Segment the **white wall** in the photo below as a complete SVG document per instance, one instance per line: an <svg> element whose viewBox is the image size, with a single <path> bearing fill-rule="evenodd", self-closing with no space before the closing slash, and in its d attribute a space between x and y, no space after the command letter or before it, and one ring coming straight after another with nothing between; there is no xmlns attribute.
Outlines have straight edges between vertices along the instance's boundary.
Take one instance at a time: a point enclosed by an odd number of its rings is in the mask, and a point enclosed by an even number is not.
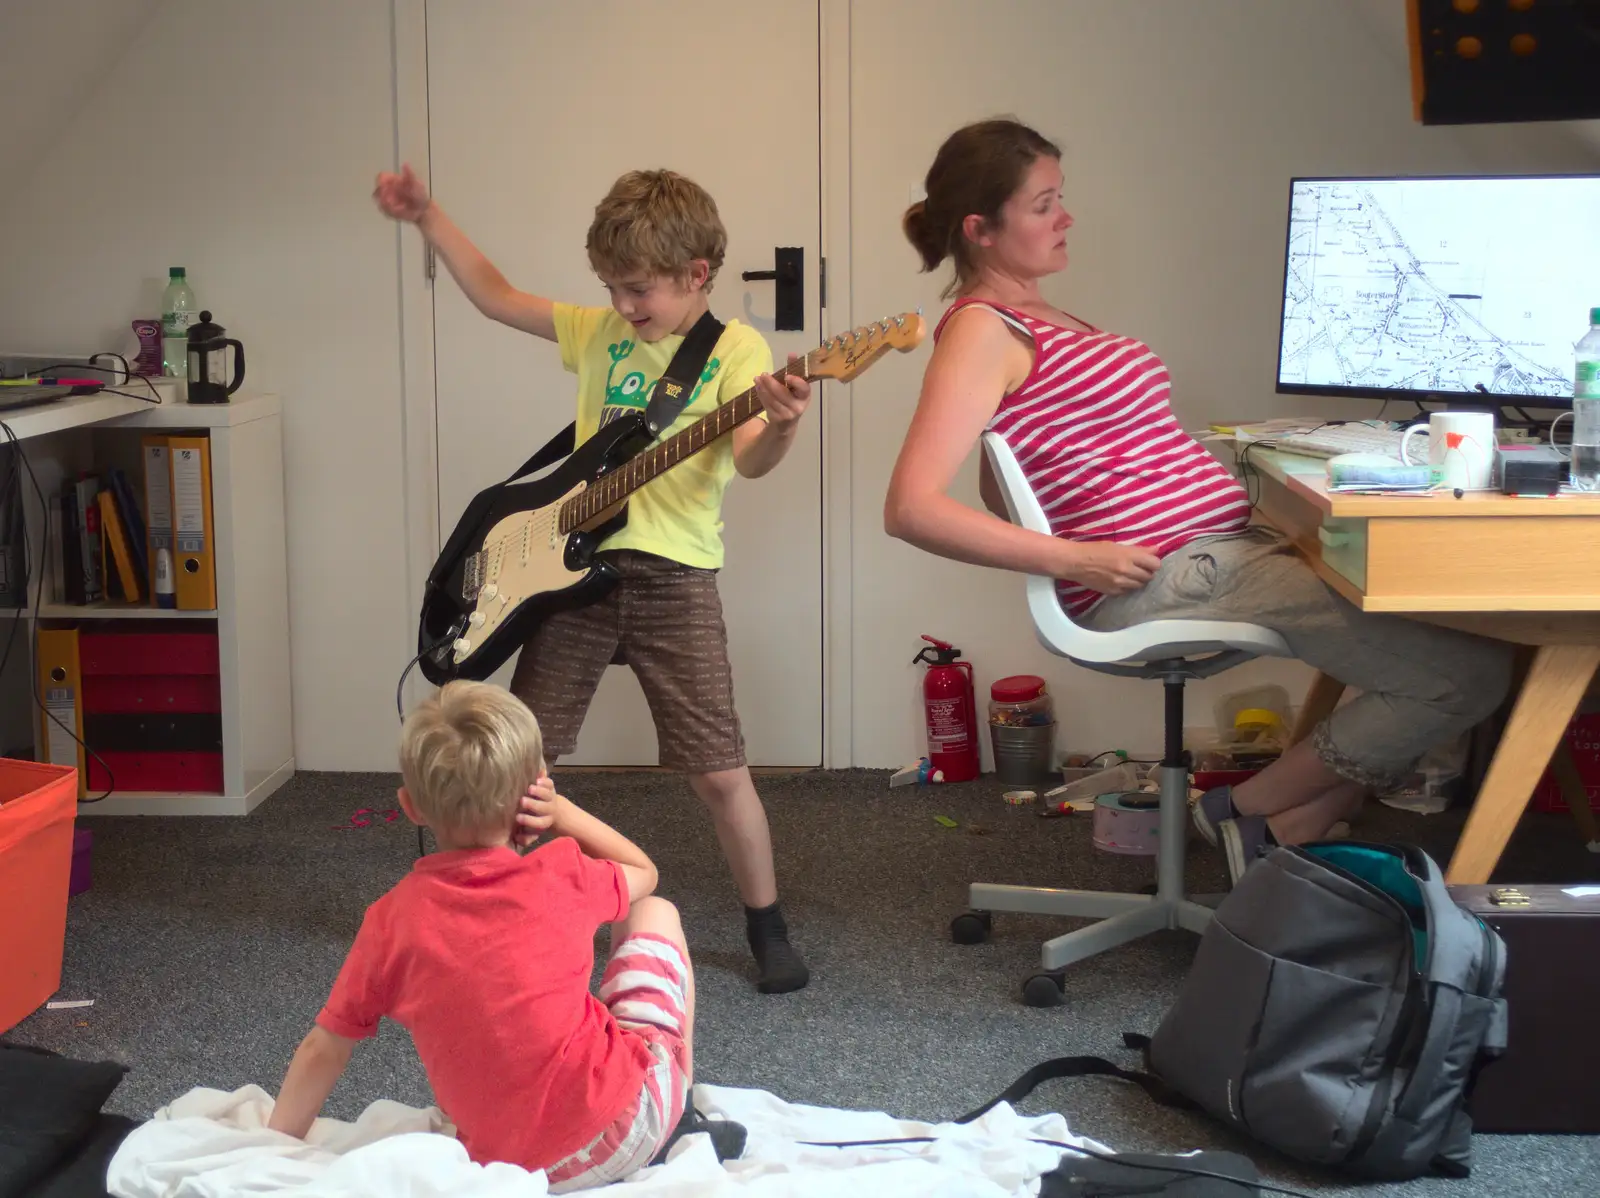
<svg viewBox="0 0 1600 1198"><path fill-rule="evenodd" d="M200 303L246 345L249 389L276 389L284 398L296 758L305 768L390 769L395 759L394 688L414 632L404 560L396 228L376 214L370 199L373 175L393 159L394 132L390 7L386 0L297 0L218 4L195 0L167 0L150 11L108 73L75 99L77 110L36 157L32 175L8 176L0 201L5 270L0 279L0 341L13 350L86 351L131 345L130 319L157 314L167 266L185 265Z"/></svg>
<svg viewBox="0 0 1600 1198"><path fill-rule="evenodd" d="M201 300L249 348L250 384L285 396L296 753L304 768L389 769L394 761L393 686L415 635L405 560L397 232L370 208L371 176L394 158L394 89L388 0L141 1L135 23L119 0L71 0L60 18L132 39L104 74L7 132L3 150L36 168L0 189L0 343L43 351L127 345L129 319L155 310L167 265L187 265ZM1092 319L1149 340L1167 360L1185 421L1308 409L1309 402L1272 394L1286 183L1292 173L1591 168L1595 149L1561 125L1426 129L1412 124L1400 0L991 0L863 0L852 7L852 308L860 320L918 305L937 316L942 280L919 276L897 221L943 135L967 120L1009 110L1038 125L1064 145L1074 262L1052 296ZM898 765L923 751L911 658L924 631L956 641L978 665L981 683L1021 670L1046 673L1062 707L1064 747L1154 746L1160 705L1150 686L1101 678L1051 661L1032 639L1017 578L940 561L885 538L880 527L883 489L914 401L926 351L880 363L854 387L852 444L854 590L853 761L864 766ZM1205 719L1211 696L1261 678L1303 679L1299 666L1265 662L1195 687L1191 723ZM972 464L961 484L976 502Z"/></svg>
<svg viewBox="0 0 1600 1198"><path fill-rule="evenodd" d="M0 6L0 46L5 52L5 68L0 73L0 165L9 179L27 175L95 92L98 78L121 57L123 49L156 10L159 0L25 0Z"/></svg>
<svg viewBox="0 0 1600 1198"><path fill-rule="evenodd" d="M956 0L874 0L854 6L852 17L852 304L861 319L921 304L936 320L945 277L922 277L897 224L943 137L966 121L1009 112L1037 126L1063 147L1072 265L1046 288L1054 301L1089 320L1145 339L1164 357L1174 379L1174 408L1191 429L1214 419L1315 411L1319 402L1273 394L1288 178L1295 174L1594 169L1595 152L1561 125L1424 128L1413 123L1400 1L1220 0L1006 0L981 6ZM953 641L974 661L982 689L996 677L1021 671L1044 674L1057 696L1061 748L1158 747L1161 704L1154 684L1104 678L1051 659L1036 643L1024 608L1021 578L936 559L882 536L880 504L914 401L927 350L868 372L854 387L854 758L860 765L897 766L924 751L911 659L922 631ZM1309 675L1294 663L1259 662L1190 688L1189 724L1207 724L1214 697L1258 680L1284 681L1297 694ZM959 485L976 505L976 454Z"/></svg>

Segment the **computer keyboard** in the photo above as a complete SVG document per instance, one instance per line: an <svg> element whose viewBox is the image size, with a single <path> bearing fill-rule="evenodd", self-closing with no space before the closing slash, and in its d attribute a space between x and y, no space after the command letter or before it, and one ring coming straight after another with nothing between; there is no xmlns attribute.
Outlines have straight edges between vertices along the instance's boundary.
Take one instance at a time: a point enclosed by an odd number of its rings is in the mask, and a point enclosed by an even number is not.
<svg viewBox="0 0 1600 1198"><path fill-rule="evenodd" d="M1354 421L1351 423L1310 427L1303 430L1284 430L1258 435L1257 439L1285 452L1311 457L1330 458L1348 453L1365 452L1399 458L1402 431L1386 426Z"/></svg>

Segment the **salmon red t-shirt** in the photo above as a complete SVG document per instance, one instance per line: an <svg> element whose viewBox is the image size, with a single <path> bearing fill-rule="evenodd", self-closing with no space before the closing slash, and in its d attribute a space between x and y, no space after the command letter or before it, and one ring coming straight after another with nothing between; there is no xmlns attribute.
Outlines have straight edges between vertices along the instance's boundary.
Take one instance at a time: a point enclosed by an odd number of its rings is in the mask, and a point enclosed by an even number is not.
<svg viewBox="0 0 1600 1198"><path fill-rule="evenodd" d="M571 838L557 838L524 857L509 848L439 852L416 861L411 873L370 907L317 1024L351 1040L371 1037L384 1016L409 1029L441 1110L456 1124L460 1140L475 1162L503 1161L536 1171L584 1146L620 1115L637 1095L651 1060L645 1040L625 1033L590 989L596 928L626 916L630 903L625 878L616 863L586 857Z"/></svg>

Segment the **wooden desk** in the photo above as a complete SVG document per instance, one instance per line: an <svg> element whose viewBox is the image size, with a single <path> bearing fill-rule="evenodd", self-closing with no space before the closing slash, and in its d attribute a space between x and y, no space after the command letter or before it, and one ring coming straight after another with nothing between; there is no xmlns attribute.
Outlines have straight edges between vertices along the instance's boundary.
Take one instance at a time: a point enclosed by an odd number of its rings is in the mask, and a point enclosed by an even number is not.
<svg viewBox="0 0 1600 1198"><path fill-rule="evenodd" d="M1535 648L1503 736L1446 872L1450 883L1486 883L1600 663L1600 494L1529 498L1486 493L1372 496L1328 494L1323 461L1254 448L1242 460L1260 517L1289 536L1327 584L1363 610L1390 612Z"/></svg>

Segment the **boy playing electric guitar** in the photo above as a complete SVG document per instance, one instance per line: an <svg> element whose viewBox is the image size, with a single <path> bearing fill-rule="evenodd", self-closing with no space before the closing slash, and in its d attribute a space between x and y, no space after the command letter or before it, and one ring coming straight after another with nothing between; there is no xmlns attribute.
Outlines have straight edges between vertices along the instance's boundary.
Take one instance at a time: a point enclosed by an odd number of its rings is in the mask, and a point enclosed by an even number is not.
<svg viewBox="0 0 1600 1198"><path fill-rule="evenodd" d="M811 394L804 378L773 379L771 350L759 332L735 320L727 322L691 398L663 439L755 384L765 411L637 491L629 501L627 524L600 547L622 579L601 602L550 617L522 649L509 687L533 710L543 731L548 761L574 751L582 722L605 668L614 660L632 667L652 710L663 765L681 770L708 809L746 910L748 938L764 993L792 992L808 983L809 970L791 943L779 905L768 821L744 757L716 576L725 555L720 533L722 497L733 472L754 479L771 471L789 450ZM589 262L610 293L611 308L579 307L520 291L455 227L408 166L378 175L374 197L385 215L415 224L475 307L491 319L558 344L564 367L578 376L577 440L580 444L620 412L643 409L685 335L708 309L708 296L724 255L727 235L711 197L693 181L670 171L634 171L620 177L597 207L587 238Z"/></svg>

